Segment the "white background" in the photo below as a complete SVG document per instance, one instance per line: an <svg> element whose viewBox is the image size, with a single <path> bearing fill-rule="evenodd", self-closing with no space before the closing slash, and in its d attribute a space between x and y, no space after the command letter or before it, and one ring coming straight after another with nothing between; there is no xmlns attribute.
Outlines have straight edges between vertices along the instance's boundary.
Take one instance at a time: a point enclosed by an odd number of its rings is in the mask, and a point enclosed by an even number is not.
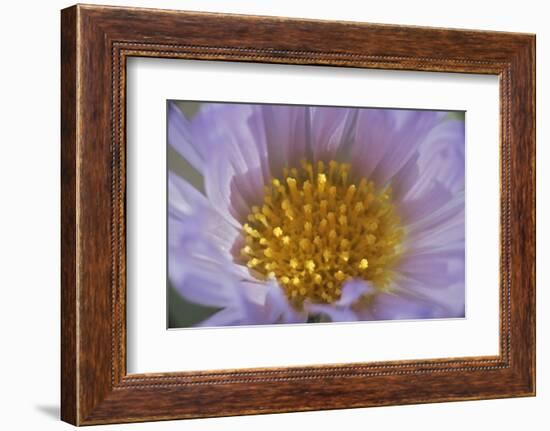
<svg viewBox="0 0 550 431"><path fill-rule="evenodd" d="M71 428L57 420L59 404L59 47L59 9L71 3L63 1L5 2L0 19L2 62L0 73L1 138L0 177L2 204L0 214L0 285L3 294L0 306L2 343L0 395L2 408L0 427L11 430L26 429L54 430ZM550 159L550 151L547 146L550 128L544 119L550 117L549 68L550 36L547 12L542 1L461 1L457 2L411 1L359 2L355 0L320 2L289 0L242 1L228 0L167 1L139 0L111 2L106 0L102 3L196 10L333 19L342 19L387 23L532 32L537 32L538 200L538 287L537 291L538 329L538 397L532 398L318 412L100 427L95 429L198 430L316 429L321 430L349 427L353 429L466 430L490 427L497 430L547 429L550 419L549 324L550 298L544 289L550 282L550 271L544 265L550 258L550 231L544 221L550 219L550 193L543 193L550 185L550 171L541 169Z"/></svg>
<svg viewBox="0 0 550 431"><path fill-rule="evenodd" d="M470 356L498 355L499 299L499 225L495 222L499 216L499 82L496 76L397 71L385 71L320 67L247 64L142 58L128 62L128 145L128 214L127 218L128 274L128 373L340 363ZM467 317L463 319L347 323L166 330L166 146L166 99L184 99L193 100L251 101L255 102L415 108L466 111L466 255Z"/></svg>

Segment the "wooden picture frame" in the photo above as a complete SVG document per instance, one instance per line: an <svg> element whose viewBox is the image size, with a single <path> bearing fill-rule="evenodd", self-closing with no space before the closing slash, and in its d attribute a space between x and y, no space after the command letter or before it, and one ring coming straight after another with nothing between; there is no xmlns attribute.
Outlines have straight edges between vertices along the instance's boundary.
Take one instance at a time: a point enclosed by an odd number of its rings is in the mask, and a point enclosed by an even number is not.
<svg viewBox="0 0 550 431"><path fill-rule="evenodd" d="M405 404L527 396L535 395L535 35L414 27L110 7L77 5L62 11L61 33L62 211L62 232L61 419L75 425L82 425ZM146 374L126 374L125 170L126 146L125 128L126 60L132 56L331 66L402 70L454 72L498 75L500 79L501 218L500 229L500 355L494 356L237 370Z"/></svg>

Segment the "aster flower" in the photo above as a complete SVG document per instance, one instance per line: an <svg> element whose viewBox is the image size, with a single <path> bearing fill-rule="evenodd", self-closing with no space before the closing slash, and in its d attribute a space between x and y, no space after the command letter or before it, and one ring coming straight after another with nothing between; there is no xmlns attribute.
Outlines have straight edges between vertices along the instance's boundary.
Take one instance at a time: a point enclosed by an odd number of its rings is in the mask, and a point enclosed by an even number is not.
<svg viewBox="0 0 550 431"><path fill-rule="evenodd" d="M168 268L171 285L188 301L220 310L197 325L214 326L335 321L447 318L464 316L464 248L465 244L464 199L464 122L450 119L445 112L406 110L204 103L191 121L187 119L173 102L168 103L168 142L196 172L202 183L193 185L173 172L169 172Z"/></svg>

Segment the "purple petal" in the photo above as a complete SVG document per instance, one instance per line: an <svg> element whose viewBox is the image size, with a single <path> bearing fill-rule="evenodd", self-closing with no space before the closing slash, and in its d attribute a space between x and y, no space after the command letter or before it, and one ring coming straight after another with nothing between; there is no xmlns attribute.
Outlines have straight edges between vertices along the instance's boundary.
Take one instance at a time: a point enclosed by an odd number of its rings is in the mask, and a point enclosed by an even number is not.
<svg viewBox="0 0 550 431"><path fill-rule="evenodd" d="M265 131L262 117L263 107L256 105L232 104L218 104L210 103L203 105L191 124L194 141L204 143L208 148L208 157L203 168L206 193L216 209L232 224L237 225L244 221L249 213L251 206L260 204L263 198L264 186L270 178L271 174L268 163L268 151Z"/></svg>
<svg viewBox="0 0 550 431"><path fill-rule="evenodd" d="M207 207L209 204L205 196L200 193L197 189L175 174L169 171L168 176L168 186L169 212L175 216L182 217L191 215L196 211L201 208Z"/></svg>
<svg viewBox="0 0 550 431"><path fill-rule="evenodd" d="M181 240L179 246L170 248L168 269L171 282L174 288L184 297L193 302L209 306L224 307L231 303L238 294L238 279L229 271L224 257L218 249L208 242L199 237L189 236Z"/></svg>
<svg viewBox="0 0 550 431"><path fill-rule="evenodd" d="M448 285L460 281L464 282L464 250L452 250L448 251L419 254L412 254L401 261L396 269L401 275L420 283L431 288L435 288Z"/></svg>
<svg viewBox="0 0 550 431"><path fill-rule="evenodd" d="M427 251L432 252L436 251L440 252L444 250L457 250L464 249L465 237L465 230L464 217L459 215L440 225L436 225L433 229L429 229L417 230L413 232L406 238L406 243L408 248L407 253L418 253Z"/></svg>
<svg viewBox="0 0 550 431"><path fill-rule="evenodd" d="M390 115L387 110L377 109L361 109L358 114L355 138L351 151L351 156L354 161L354 171L358 177L371 178L372 173L384 155L385 151L393 142L391 138L392 131L396 126L396 122L394 116Z"/></svg>
<svg viewBox="0 0 550 431"><path fill-rule="evenodd" d="M236 174L232 166L227 162L225 158L219 154L213 154L209 161L205 170L205 184L206 194L213 206L225 219L229 223L238 229L241 225L238 219L240 214L247 214L249 210L248 206L241 195L234 193L232 197L231 188L232 180Z"/></svg>
<svg viewBox="0 0 550 431"><path fill-rule="evenodd" d="M311 130L313 149L312 147L313 159L315 161L321 160L325 161L334 159L338 153L345 153L345 148L352 140L356 117L356 110L343 108L321 107L316 107L311 109ZM343 157L347 156L344 154L339 154Z"/></svg>
<svg viewBox="0 0 550 431"><path fill-rule="evenodd" d="M177 249L171 249L169 255L169 274L172 285L183 297L194 303L223 309L205 321L200 323L200 326L207 326L243 324L258 324L264 321L263 303L266 295L264 286L258 284L254 290L250 289L251 282L242 279L237 269L239 265L229 262L213 245L199 237L186 237Z"/></svg>
<svg viewBox="0 0 550 431"><path fill-rule="evenodd" d="M391 181L393 199L397 202L402 201L404 196L408 193L411 187L415 184L419 176L418 160L419 156L418 151L412 155L408 161L394 176Z"/></svg>
<svg viewBox="0 0 550 431"><path fill-rule="evenodd" d="M265 305L268 294L269 288L269 284L263 281L257 280L250 281L241 281L241 288L245 291L245 295L248 300L252 303L256 304L263 307Z"/></svg>
<svg viewBox="0 0 550 431"><path fill-rule="evenodd" d="M340 299L336 303L336 305L344 307L349 307L360 298L365 295L374 293L375 291L371 283L364 280L357 279L353 279L345 282Z"/></svg>
<svg viewBox="0 0 550 431"><path fill-rule="evenodd" d="M168 141L170 145L198 171L202 174L205 157L204 148L199 145L195 145L192 138L190 122L186 118L174 102L168 102Z"/></svg>
<svg viewBox="0 0 550 431"><path fill-rule="evenodd" d="M206 159L217 153L222 153L227 157L226 161L231 164L235 172L244 172L251 168L260 165L260 157L265 157L265 149L258 145L259 141L249 126L249 120L254 111L254 105L223 103L206 103L201 105L200 109L190 124L192 132L193 141L205 149Z"/></svg>
<svg viewBox="0 0 550 431"><path fill-rule="evenodd" d="M373 294L375 291L371 283L363 280L356 279L346 281L343 287L340 299L334 303L330 304L322 304L307 302L303 305L309 314L323 314L328 316L333 322L352 321L360 320L356 312L352 309L352 305L364 295Z"/></svg>
<svg viewBox="0 0 550 431"><path fill-rule="evenodd" d="M272 177L282 178L283 170L284 167L298 167L300 160L308 155L311 151L309 148L311 136L310 138L309 108L300 106L282 106L262 105L258 108L260 113L260 118L255 119L255 133L256 137L260 137L263 131L265 134L265 143L267 151L267 158Z"/></svg>
<svg viewBox="0 0 550 431"><path fill-rule="evenodd" d="M170 276L173 285L180 295L192 302L206 306L219 307L226 307L232 302L232 295L238 294L236 286L231 278L227 278L218 273L213 273L208 269L207 265L199 265L195 260L187 258L185 266L175 259L170 262L171 267ZM190 264L195 264L192 268ZM220 268L212 266L216 269Z"/></svg>
<svg viewBox="0 0 550 431"><path fill-rule="evenodd" d="M415 111L391 110L387 113L395 117L394 130L390 132L391 137L389 145L380 161L373 172L371 177L379 184L386 184L408 161L416 152L437 123L441 121L441 113L430 111Z"/></svg>
<svg viewBox="0 0 550 431"><path fill-rule="evenodd" d="M440 112L379 109L362 109L359 113L356 130L355 140L352 151L356 175L374 180L380 187L384 185L406 165L410 158L414 156L423 141L435 125L441 121L442 116Z"/></svg>
<svg viewBox="0 0 550 431"><path fill-rule="evenodd" d="M203 327L233 326L238 325L253 325L259 323L257 316L257 308L252 304L247 304L247 306L230 306L219 311L203 321L194 326Z"/></svg>
<svg viewBox="0 0 550 431"><path fill-rule="evenodd" d="M211 316L195 325L197 327L211 327L228 326L239 325L243 324L243 320L246 320L244 313L240 309L232 307L228 307L221 310L215 313Z"/></svg>
<svg viewBox="0 0 550 431"><path fill-rule="evenodd" d="M288 302L286 297L280 288L274 281L263 283L246 283L240 284L248 293L237 306L233 305L221 311L206 321L201 323L200 326L239 325L276 324L291 323L304 323L308 317L305 313L294 310Z"/></svg>
<svg viewBox="0 0 550 431"><path fill-rule="evenodd" d="M403 204L402 212L408 224L408 235L410 239L415 240L420 236L442 229L447 225L464 224L465 201L464 192L457 192L445 202L440 198L434 197L433 201L426 201L422 198L419 202L415 201L408 204ZM429 210L421 210L421 203L422 201ZM444 202L439 206L434 205L434 202ZM448 195L448 190L443 194Z"/></svg>
<svg viewBox="0 0 550 431"><path fill-rule="evenodd" d="M249 213L250 205L258 204L263 196L263 186L271 175L267 169L267 152L265 140L265 132L256 133L251 125L253 116L259 112L259 108L253 105L208 103L203 105L191 122L187 121L176 106L171 103L169 114L169 133L176 149L204 175L207 195L219 212L231 223L235 224Z"/></svg>
<svg viewBox="0 0 550 431"><path fill-rule="evenodd" d="M196 234L200 233L216 243L220 248L229 253L239 233L237 229L227 222L212 206L205 196L184 180L173 173L169 172L168 181L168 193L169 203L168 207L169 219L169 242L179 238L183 235Z"/></svg>
<svg viewBox="0 0 550 431"><path fill-rule="evenodd" d="M295 310L288 301L288 299L283 291L277 283L273 280L267 283L268 287L264 310L265 312L266 323L304 323L307 319L307 315L306 313Z"/></svg>
<svg viewBox="0 0 550 431"><path fill-rule="evenodd" d="M412 319L443 318L460 317L451 314L447 308L436 302L416 295L412 293L398 292L400 293L383 293L375 296L369 310L375 320L389 320Z"/></svg>
<svg viewBox="0 0 550 431"><path fill-rule="evenodd" d="M432 214L453 199L453 195L449 190L439 183L435 183L431 189L419 197L413 200L401 202L400 207L400 214L407 224L413 224Z"/></svg>
<svg viewBox="0 0 550 431"><path fill-rule="evenodd" d="M447 120L442 122L432 129L420 146L418 163L419 177L404 200L416 199L430 190L436 182L440 184L453 193L464 189L465 173L465 125L463 121Z"/></svg>

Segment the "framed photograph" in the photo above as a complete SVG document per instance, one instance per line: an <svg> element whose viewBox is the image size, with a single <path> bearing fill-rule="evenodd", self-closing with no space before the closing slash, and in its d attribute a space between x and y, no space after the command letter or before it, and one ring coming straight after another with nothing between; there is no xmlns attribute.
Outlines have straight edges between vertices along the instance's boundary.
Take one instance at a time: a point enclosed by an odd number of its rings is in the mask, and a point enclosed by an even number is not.
<svg viewBox="0 0 550 431"><path fill-rule="evenodd" d="M62 347L61 416L68 423L82 425L528 396L535 395L535 35L523 34L79 5L62 10L61 42L62 56Z"/></svg>
<svg viewBox="0 0 550 431"><path fill-rule="evenodd" d="M168 328L390 320L465 318L465 112L375 108L169 101L167 111L168 149Z"/></svg>

